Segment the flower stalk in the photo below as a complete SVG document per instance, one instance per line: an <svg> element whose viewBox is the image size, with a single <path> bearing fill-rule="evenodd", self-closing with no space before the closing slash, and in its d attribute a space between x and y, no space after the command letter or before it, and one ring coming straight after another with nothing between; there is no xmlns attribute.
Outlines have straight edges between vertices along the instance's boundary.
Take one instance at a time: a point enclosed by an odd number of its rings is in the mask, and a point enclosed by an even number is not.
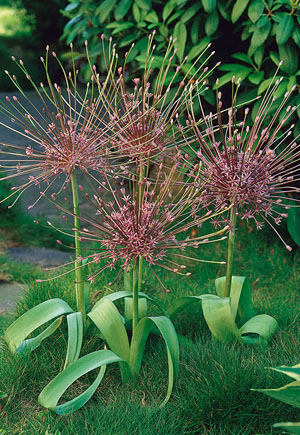
<svg viewBox="0 0 300 435"><path fill-rule="evenodd" d="M133 277L132 290L133 294L132 315L132 331L133 337L135 332L135 331L138 321L138 290L140 286L139 282L137 287L137 263L135 258L133 261ZM139 281L140 279L140 272L138 275Z"/></svg>
<svg viewBox="0 0 300 435"><path fill-rule="evenodd" d="M76 174L74 170L71 175L71 181L73 202L74 222L75 236L74 234L75 242L75 253L76 257L75 262L75 289L76 293L77 309L81 312L84 326L86 323L86 312L85 308L84 285L82 269L81 252L80 229L79 205L78 196L78 187L77 183Z"/></svg>
<svg viewBox="0 0 300 435"><path fill-rule="evenodd" d="M228 241L227 265L226 276L224 295L224 297L229 297L230 295L231 286L233 270L233 260L235 244L235 238L237 218L237 210L235 205L233 205L231 209L230 216L230 227Z"/></svg>

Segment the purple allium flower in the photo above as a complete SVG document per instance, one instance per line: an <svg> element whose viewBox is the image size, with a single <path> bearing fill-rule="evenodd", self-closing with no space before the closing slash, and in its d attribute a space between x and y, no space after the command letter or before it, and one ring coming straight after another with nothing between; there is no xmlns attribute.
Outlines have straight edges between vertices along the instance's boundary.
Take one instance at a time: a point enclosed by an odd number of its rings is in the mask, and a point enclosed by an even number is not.
<svg viewBox="0 0 300 435"><path fill-rule="evenodd" d="M20 88L16 77L12 77L7 73L21 93L21 97L6 98L0 105L0 111L12 120L4 126L24 137L24 146L2 143L0 153L7 158L2 161L2 168L10 174L2 179L11 179L23 175L27 175L27 181L23 184L13 188L14 193L21 193L32 185L39 185L45 182L45 190L41 195L45 193L57 177L62 175L63 185L70 180L71 175L77 168L88 175L92 171L103 171L108 152L106 144L103 138L103 126L105 119L99 118L99 107L103 101L103 95L94 91L90 94L91 80L87 85L85 90L78 89L77 80L78 71L67 74L63 68L65 79L64 88L52 83L49 73L49 47L47 47L45 60L42 58L47 77L47 87L41 83L40 89L33 83L23 63L18 65L31 83L39 96L42 104L42 109L37 108ZM51 53L53 57L58 60L55 53ZM10 162L6 156L11 156Z"/></svg>
<svg viewBox="0 0 300 435"><path fill-rule="evenodd" d="M81 217L81 221L86 225L81 234L81 241L92 242L95 252L87 257L90 263L99 264L99 269L88 278L93 281L97 275L107 268L120 267L120 273L128 268L131 263L142 257L160 281L152 266L159 266L165 269L181 275L190 276L184 264L185 252L186 248L197 248L202 244L224 239L223 237L216 239L216 236L224 234L226 228L208 235L179 235L185 232L189 232L197 223L200 227L203 222L211 218L212 214L210 211L200 214L195 219L191 214L191 208L196 212L198 206L194 204L198 201L194 186L188 182L182 182L178 163L176 161L170 171L166 173L162 163L159 166L156 179L151 181L145 177L140 180L137 187L135 180L132 180L133 191L129 194L124 187L118 188L111 178L107 178L104 187L110 191L112 201L104 201L100 196L95 194L90 200L96 208L96 218L86 217ZM178 187L177 193L173 197L172 190L174 185ZM133 174L130 178L136 178ZM203 261L198 259L194 261Z"/></svg>
<svg viewBox="0 0 300 435"><path fill-rule="evenodd" d="M268 90L262 99L253 123L248 119L249 109L238 109L234 100L231 108L221 111L221 92L218 93L218 100L219 110L217 115L210 115L205 118L206 127L202 130L197 124L193 115L190 115L190 122L193 126L197 142L196 156L199 161L199 172L195 180L200 183L201 187L206 179L205 190L199 198L199 203L205 208L217 207L221 209L233 205L241 219L253 219L260 230L265 221L273 227L272 222L279 224L281 220L286 214L280 207L288 208L289 199L285 195L300 190L292 183L298 180L300 169L300 149L295 140L290 140L293 126L282 132L283 127L297 107L285 107L291 92L287 92L270 119L268 117L273 108L275 100L274 94L280 82L278 79ZM221 215L215 219L216 225L224 220L225 215ZM242 121L237 121L239 114L243 112ZM224 124L224 116L227 120Z"/></svg>
<svg viewBox="0 0 300 435"><path fill-rule="evenodd" d="M110 107L110 115L111 119L110 130L111 143L115 154L123 156L135 163L144 159L158 157L162 160L166 156L174 155L172 153L182 142L182 130L186 130L191 127L183 126L179 123L184 121L183 113L186 108L186 101L193 89L197 86L200 93L200 88L205 84L205 79L210 73L208 67L204 67L206 60L199 66L195 67L197 60L187 71L182 81L178 80L179 73L187 59L181 65L176 67L172 62L175 54L174 46L175 40L171 37L163 59L157 60L154 55L155 49L153 42L154 33L149 36L148 45L145 55L145 66L140 77L136 76L132 79L128 80L129 73L126 69L126 60L129 53L125 54L125 62L123 67L114 67L118 75L113 90L115 94L115 105ZM100 90L102 86L100 77L95 67L92 68L94 79ZM117 57L116 49L113 45L112 54ZM157 70L157 62L159 62L159 67Z"/></svg>

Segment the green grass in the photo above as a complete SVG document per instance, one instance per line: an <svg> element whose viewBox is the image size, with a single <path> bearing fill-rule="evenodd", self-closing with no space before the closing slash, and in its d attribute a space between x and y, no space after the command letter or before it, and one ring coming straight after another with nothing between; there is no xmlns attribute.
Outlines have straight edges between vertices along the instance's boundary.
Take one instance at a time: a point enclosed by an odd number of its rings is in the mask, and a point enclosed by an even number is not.
<svg viewBox="0 0 300 435"><path fill-rule="evenodd" d="M283 376L266 368L282 364L291 365L300 362L299 345L300 341L299 312L300 254L296 251L289 254L270 231L248 233L248 229L245 225L239 232L238 247L234 268L236 274L247 275L253 283L253 298L258 313L268 313L279 321L279 330L267 348L255 348L233 344L224 344L213 341L202 317L200 307L194 307L179 315L175 322L177 332L184 337L180 338L181 359L178 383L171 399L164 409L157 408L165 395L167 378L167 360L162 340L152 336L147 345L142 370L137 383L121 384L117 366L110 366L96 393L84 408L68 417L59 417L40 408L37 403L38 393L62 368L66 344L66 329L65 325L28 357L17 358L9 353L4 341L0 341L0 391L8 392L8 400L4 400L0 409L0 428L10 435L24 434L137 435L228 435L281 434L279 430L272 429L272 423L283 421L300 421L300 411L251 390L251 388L274 388L290 381ZM166 307L171 300L179 295L214 292L214 277L224 275L224 266L203 264L199 266L191 266L192 276L188 278L177 278L164 272L160 274L166 286L173 290L170 294L163 292L148 270L143 290L161 301ZM24 269L23 279L30 283L30 289L18 304L17 315L50 297L61 297L75 307L71 276L40 284L34 282L38 272L32 268ZM225 259L225 243L205 246L201 255L208 259ZM96 376L92 373L83 377L70 389L72 394L78 394L86 388ZM114 272L107 272L94 284L93 293L100 291L98 298L104 293L103 286L114 277ZM103 347L101 340L91 336L84 344L83 354ZM18 280L22 279L22 268L17 268L3 257L2 261L6 263L10 273L15 273ZM13 317L0 318L0 326L3 332ZM122 289L122 280L114 284L114 289Z"/></svg>

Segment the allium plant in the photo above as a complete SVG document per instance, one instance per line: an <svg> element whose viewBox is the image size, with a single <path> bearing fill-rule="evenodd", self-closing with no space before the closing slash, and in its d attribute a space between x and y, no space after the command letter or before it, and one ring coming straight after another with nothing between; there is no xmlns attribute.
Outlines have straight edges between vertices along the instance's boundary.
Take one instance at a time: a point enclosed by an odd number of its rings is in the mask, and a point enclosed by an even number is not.
<svg viewBox="0 0 300 435"><path fill-rule="evenodd" d="M263 338L255 324L254 310L251 305L251 286L244 277L233 276L233 260L238 218L245 220L254 220L259 230L265 221L276 231L288 250L292 250L280 236L275 226L280 224L282 218L287 217L286 210L289 206L290 198L286 195L300 191L293 183L298 181L300 166L300 147L294 140L289 140L294 125L283 131L285 125L298 107L286 106L292 90L286 93L278 105L275 96L281 80L274 80L263 97L253 123L248 119L249 109L239 108L236 103L239 81L235 88L233 83L233 97L232 106L228 109L222 109L221 93L218 92L218 114L205 117L206 128L202 129L198 126L192 105L188 120L193 127L196 138L196 147L189 146L199 163L199 172L195 181L195 186L207 180L204 193L200 188L199 205L207 209L222 208L230 208L230 212L222 214L214 220L215 225L226 222L230 227L229 233L226 277L216 279L217 293L226 300L209 301L210 306L204 314L214 335L222 339L238 337L247 342L253 331L266 341L268 334ZM265 333L276 329L276 321L269 316L262 318L258 316L258 324L260 323ZM238 331L234 321L240 303L240 311L250 320ZM213 321L217 316L221 318L222 312L227 319L227 331L222 321L217 326Z"/></svg>
<svg viewBox="0 0 300 435"><path fill-rule="evenodd" d="M198 191L189 179L182 183L179 162L182 156L179 151L174 158L173 166L167 174L161 162L159 166L156 179L151 181L145 176L139 180L140 191L134 191L135 183L133 179L133 193L126 192L125 188L117 188L118 179L113 181L106 177L101 186L110 190L112 200L106 204L96 193L90 200L96 208L96 218L79 218L89 227L84 229L82 235L87 251L89 243L93 244L92 253L82 258L94 266L95 272L88 277L92 281L106 268L119 268L118 278L123 269L127 269L129 264L133 263L132 291L121 291L109 294L98 301L88 315L99 329L102 336L111 350L112 361L119 361L123 382L136 377L140 370L145 343L153 327L161 334L167 347L169 371L169 384L164 404L169 400L177 376L179 359L177 336L171 321L164 311L152 298L141 292L142 280L141 257L147 264L163 288L167 291L154 268L158 266L178 275L187 276L192 274L186 270L185 259L193 260L186 251L190 248L198 249L203 244L224 239L223 235L227 228L208 234L192 237L187 234L196 224L200 226L205 221L211 218L212 212L208 211L195 219L192 211L197 213ZM83 374L82 370L88 371L96 367L87 365L89 354L72 364L48 384L42 392L39 399L40 404L59 413L61 408L67 414L85 403L80 396L72 400L72 407L69 403L57 408L57 401L66 389L66 379L72 378L71 383ZM148 316L147 301L156 304L162 313L159 317ZM121 315L113 302L125 298L125 317ZM130 343L125 327L133 330ZM171 194L175 184L178 188L177 194ZM207 261L195 258L194 261ZM98 358L99 365L103 359Z"/></svg>
<svg viewBox="0 0 300 435"><path fill-rule="evenodd" d="M152 43L154 34L149 37L144 75L140 78L133 78L134 85L132 90L126 84L126 55L123 67L119 65L118 53L110 37L108 54L105 60L107 67L106 77L99 77L95 66L91 65L91 77L85 89L79 86L72 45L71 49L72 61L71 71L67 72L54 52L51 56L58 62L64 77L64 85L60 86L52 82L49 65L49 47L47 47L45 59L41 58L46 73L47 85L41 83L39 87L33 82L23 62L14 60L33 87L41 101L42 111L34 105L21 88L16 77L6 72L22 95L21 99L15 96L0 103L0 111L11 120L4 126L24 137L27 144L23 146L3 143L0 152L5 158L1 160L2 166L9 174L1 180L17 178L21 176L27 177L26 182L12 188L12 196L16 197L15 202L30 186L37 186L40 190L40 195L29 208L46 195L58 178L63 181L58 191L50 194L53 201L67 183L71 182L73 201L76 258L80 259L80 230L77 173L79 170L97 184L108 168L114 174L119 171L125 177L132 162L138 163L141 175L145 164L145 158L150 163L150 157L158 154L162 160L167 152L180 146L180 131L178 119L185 106L188 91L195 86L187 83L197 74L202 84L209 69L201 66L189 71L182 82L174 86L181 65L173 71L171 67L174 56L174 39L171 39L151 93L150 87L151 65L155 60L153 56L155 48ZM78 259L75 270L75 283L78 309L81 313L85 324L84 281L82 273L81 263ZM89 62L88 48L86 43L86 55ZM104 34L101 41L104 45ZM173 94L170 98L171 87Z"/></svg>
<svg viewBox="0 0 300 435"><path fill-rule="evenodd" d="M65 210L73 216L76 257L74 264L77 288L77 313L62 299L51 299L35 307L16 320L6 331L5 338L12 352L30 352L59 327L63 316L67 314L68 332L68 344L64 370L41 393L39 403L61 414L73 412L87 402L103 378L106 364L119 362L123 381L136 376L140 369L145 343L153 325L159 330L166 343L169 366L169 385L165 403L169 398L177 376L179 360L178 341L173 325L162 308L163 317L146 317L146 301L155 302L141 291L143 261L147 262L151 269L158 265L174 273L189 276L182 261L186 247L197 247L224 232L224 229L205 236L182 240L178 235L218 213L209 211L201 218L193 218L198 211L199 188L190 183L191 175L184 179L179 162L183 158L180 149L185 142L182 138L183 131L187 132L189 125L182 126L182 117L187 99L194 88L200 89L208 69L202 73L196 68L186 74L185 81L175 85L180 65L171 73L174 40L171 41L154 84L149 85L154 47L150 35L144 74L142 78L133 78L133 90L125 89L126 60L120 68L116 49L110 38L107 62L107 74L103 81L99 76L95 67L91 65L91 79L84 92L78 87L78 72L73 64L71 74L65 71L55 53L51 54L61 66L64 75L66 90L52 83L49 71L49 48L43 61L47 78L47 86L36 87L21 60L18 64L41 99L44 108L41 114L19 86L16 77L11 77L27 103L20 101L16 97L1 104L1 111L12 119L13 124L6 126L32 142L22 147L6 144L0 152L15 155L15 164L6 168L10 173L7 178L28 175L28 181L11 192L19 197L31 185L41 185L41 197L47 196L52 182L59 176L63 177L62 189L70 180L73 192L73 211ZM82 271L87 261L99 265L97 273L90 276L90 282L105 268L120 267L120 271L133 264L132 290L113 293L98 302L88 316L100 330L111 350L102 350L78 359L81 351L85 321L85 304ZM84 218L79 213L76 173L80 170L98 184L91 201L96 205L99 221L91 217ZM102 367L92 386L77 398L63 405L57 405L60 396L77 378L97 367ZM125 319L133 331L130 344L122 317L112 301L125 298ZM99 249L85 257L81 248L82 239L98 243ZM27 339L35 330L49 321L53 322L36 337ZM156 177L150 176L150 167L153 163L158 168ZM103 200L103 191L111 195L111 204ZM84 232L80 228L80 220L90 225ZM56 201L56 194L51 194L51 201ZM197 164L189 172L199 170ZM56 208L64 209L57 201ZM175 194L172 189L173 184L177 189ZM194 81L194 73L200 78ZM170 160L166 166L165 157Z"/></svg>

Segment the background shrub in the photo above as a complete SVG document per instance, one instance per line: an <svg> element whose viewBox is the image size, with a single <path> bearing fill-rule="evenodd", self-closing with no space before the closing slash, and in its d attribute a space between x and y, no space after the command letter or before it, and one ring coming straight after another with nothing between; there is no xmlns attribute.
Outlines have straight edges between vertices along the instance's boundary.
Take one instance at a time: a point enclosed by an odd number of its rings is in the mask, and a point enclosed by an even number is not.
<svg viewBox="0 0 300 435"><path fill-rule="evenodd" d="M158 62L171 35L178 38L176 44L177 51L175 63L180 64L187 54L188 60L183 69L183 74L210 41L217 53L215 58L223 62L212 76L212 83L219 77L219 88L231 81L233 75L240 78L242 83L239 101L250 100L266 90L281 60L283 61L277 76L283 76L283 80L276 93L278 100L295 85L297 90L291 102L292 106L300 104L299 81L300 75L298 49L300 45L300 8L298 0L238 0L234 2L223 0L170 0L166 2L161 0L105 0L100 2L96 0L69 0L63 12L68 21L65 26L62 38L68 43L75 41L79 47L87 39L92 59L103 71L105 67L101 54L103 50L99 39L103 32L107 38L112 35L119 48L125 50L132 42L136 42L129 56L131 71L143 67L148 34L156 29L155 41L157 45L156 53ZM204 97L209 105L214 105L214 93L208 90ZM297 123L295 131L296 135L300 133L300 122L295 116L292 121ZM254 105L252 116L255 116L257 105ZM84 74L90 75L87 67Z"/></svg>

